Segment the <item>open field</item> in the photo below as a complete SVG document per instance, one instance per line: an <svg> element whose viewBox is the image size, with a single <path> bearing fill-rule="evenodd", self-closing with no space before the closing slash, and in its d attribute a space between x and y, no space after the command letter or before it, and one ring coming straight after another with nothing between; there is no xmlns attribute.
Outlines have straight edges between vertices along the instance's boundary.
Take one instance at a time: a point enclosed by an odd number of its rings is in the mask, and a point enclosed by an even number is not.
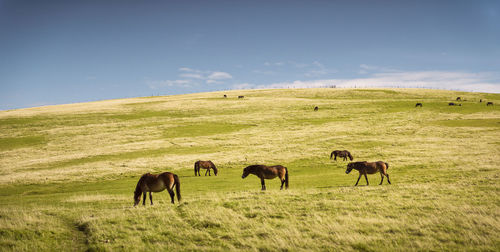
<svg viewBox="0 0 500 252"><path fill-rule="evenodd" d="M71 250L230 250L263 251L357 250L366 251L403 250L467 250L500 251L500 105L500 94L490 94L418 89L290 89L286 90L247 90L127 99L44 107L0 112L0 251ZM154 205L133 207L133 191L140 176L147 172L157 173L169 170L179 175L183 201L172 206L167 192L153 194ZM379 185L380 175L369 175L370 185L366 187L363 177L358 187L353 187L358 175L356 171L345 175L347 161L331 161L328 156L333 149L350 150L356 161L388 161L392 185ZM242 181L242 168L255 163L287 165L290 175L290 190L279 191L279 180L266 180L267 191L261 193L259 179L252 175ZM212 160L219 169L219 176L194 177L193 163L197 160ZM446 105L458 96L465 97L461 107ZM478 99L495 102L495 106L487 106ZM423 102L423 108L414 108L416 102Z"/></svg>

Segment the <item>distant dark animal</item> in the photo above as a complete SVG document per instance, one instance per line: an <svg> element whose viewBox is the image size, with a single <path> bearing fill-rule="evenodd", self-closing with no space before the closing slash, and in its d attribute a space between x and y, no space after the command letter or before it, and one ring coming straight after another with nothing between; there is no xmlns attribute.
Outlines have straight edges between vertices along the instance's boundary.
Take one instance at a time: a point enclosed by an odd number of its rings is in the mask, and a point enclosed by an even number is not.
<svg viewBox="0 0 500 252"><path fill-rule="evenodd" d="M462 104L458 104L451 102L447 105L452 106L462 106Z"/></svg>
<svg viewBox="0 0 500 252"><path fill-rule="evenodd" d="M355 185L356 187L362 175L364 175L368 186L369 184L367 177L367 174L374 174L378 172L380 172L381 177L381 181L379 185L381 185L385 175L387 178L387 180L389 184L391 184L387 170L389 167L388 163L382 162L383 161L373 162L368 162L365 161L361 162L354 162L350 163L347 165L346 174L350 173L352 169L358 170L359 172L359 176Z"/></svg>
<svg viewBox="0 0 500 252"><path fill-rule="evenodd" d="M416 103L415 107L422 107L422 103Z"/></svg>
<svg viewBox="0 0 500 252"><path fill-rule="evenodd" d="M341 151L342 150L335 150L331 153L330 158L331 160L334 155L334 160L336 161L337 156L343 158L343 161L347 161L347 157L348 159L348 156L351 161L353 160L353 156L351 155L349 151L345 150Z"/></svg>
<svg viewBox="0 0 500 252"><path fill-rule="evenodd" d="M141 198L141 193L143 196L143 205L145 205L146 197L146 193L149 192L149 197L152 205L153 205L152 196L151 192L160 192L166 189L169 193L171 198L171 203L174 204L174 198L175 194L173 190L175 185L178 202L181 200L180 187L180 183L179 179L177 175L169 172L165 172L160 174L155 174L147 173L141 176L137 184L134 194L134 206L138 205Z"/></svg>
<svg viewBox="0 0 500 252"><path fill-rule="evenodd" d="M254 174L261 179L262 190L266 190L264 179L273 179L279 177L281 184L280 190L282 191L284 183L287 190L289 185L288 171L286 167L279 165L272 166L260 165L252 165L244 168L242 176L243 180L245 178L250 174Z"/></svg>
<svg viewBox="0 0 500 252"><path fill-rule="evenodd" d="M456 100L457 101L461 101L462 100L461 97L457 97Z"/></svg>
<svg viewBox="0 0 500 252"><path fill-rule="evenodd" d="M226 98L227 98L227 95L225 93L223 97Z"/></svg>
<svg viewBox="0 0 500 252"><path fill-rule="evenodd" d="M206 169L207 170L205 174L205 176L206 176L208 172L208 175L211 176L210 171L211 168L214 172L214 175L217 176L218 172L217 168L216 167L213 162L209 160L210 161L199 161L195 162L194 167L195 176L201 176L200 172L200 168Z"/></svg>
<svg viewBox="0 0 500 252"><path fill-rule="evenodd" d="M494 105L493 102L487 102L487 106L491 106L489 105L493 106Z"/></svg>
<svg viewBox="0 0 500 252"><path fill-rule="evenodd" d="M314 111L318 111L319 108L316 106L314 109Z"/></svg>
<svg viewBox="0 0 500 252"><path fill-rule="evenodd" d="M481 98L479 102L482 103L482 99Z"/></svg>
<svg viewBox="0 0 500 252"><path fill-rule="evenodd" d="M244 98L244 96L238 96L239 100L240 99Z"/></svg>

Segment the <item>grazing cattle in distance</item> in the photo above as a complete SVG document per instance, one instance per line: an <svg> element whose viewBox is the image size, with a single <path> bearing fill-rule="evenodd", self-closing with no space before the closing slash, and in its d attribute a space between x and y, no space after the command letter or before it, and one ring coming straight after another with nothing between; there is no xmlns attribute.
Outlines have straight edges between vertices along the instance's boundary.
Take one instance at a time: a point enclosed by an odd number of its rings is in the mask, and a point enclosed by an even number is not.
<svg viewBox="0 0 500 252"><path fill-rule="evenodd" d="M487 102L487 106L488 106L492 105L493 107L493 102Z"/></svg>
<svg viewBox="0 0 500 252"><path fill-rule="evenodd" d="M253 174L260 178L261 182L262 190L266 190L264 179L273 179L279 177L281 184L280 190L284 189L283 188L284 183L287 190L289 185L288 171L286 167L279 165L272 166L260 165L251 165L243 169L242 179L246 178L249 174Z"/></svg>
<svg viewBox="0 0 500 252"><path fill-rule="evenodd" d="M218 172L217 168L216 167L213 162L209 160L207 161L202 161L198 160L200 161L195 162L194 168L195 176L201 176L200 171L201 167L202 168L207 170L205 174L206 177L207 173L209 174L207 175L211 176L210 171L211 168L214 172L214 175L217 176Z"/></svg>
<svg viewBox="0 0 500 252"><path fill-rule="evenodd" d="M345 150L341 151L342 150L335 150L331 152L330 158L331 160L334 155L334 160L336 161L337 156L342 157L343 159L343 161L347 161L347 158L348 156L351 161L353 160L353 156L351 155L349 151Z"/></svg>
<svg viewBox="0 0 500 252"><path fill-rule="evenodd" d="M463 99L461 97L457 97L456 100L457 101L461 101Z"/></svg>
<svg viewBox="0 0 500 252"><path fill-rule="evenodd" d="M227 98L227 95L225 94L222 96L225 98Z"/></svg>
<svg viewBox="0 0 500 252"><path fill-rule="evenodd" d="M138 205L141 198L141 193L143 196L143 205L145 205L146 197L146 193L149 192L150 201L153 206L152 196L151 192L160 192L166 189L169 193L171 198L171 203L174 204L174 198L175 194L173 190L175 185L175 188L178 200L179 201L181 200L180 187L180 183L179 179L177 175L169 172L165 172L160 174L155 174L147 173L141 176L137 184L136 188L134 192L134 206Z"/></svg>
<svg viewBox="0 0 500 252"><path fill-rule="evenodd" d="M318 111L319 108L316 106L314 107L314 111Z"/></svg>
<svg viewBox="0 0 500 252"><path fill-rule="evenodd" d="M416 103L415 107L422 107L422 103Z"/></svg>
<svg viewBox="0 0 500 252"><path fill-rule="evenodd" d="M368 186L369 184L367 177L367 174L374 174L378 172L380 172L381 178L381 182L378 184L381 185L385 175L387 178L387 180L390 185L391 183L387 171L389 167L388 163L381 161L373 162L369 162L363 161L361 162L354 162L350 163L347 165L346 174L350 173L352 169L358 170L359 174L359 176L355 186L357 186L360 179L362 175L364 175Z"/></svg>
<svg viewBox="0 0 500 252"><path fill-rule="evenodd" d="M461 104L457 104L452 102L447 105L451 106L463 106Z"/></svg>
<svg viewBox="0 0 500 252"><path fill-rule="evenodd" d="M244 98L244 96L238 96L238 99L240 99Z"/></svg>

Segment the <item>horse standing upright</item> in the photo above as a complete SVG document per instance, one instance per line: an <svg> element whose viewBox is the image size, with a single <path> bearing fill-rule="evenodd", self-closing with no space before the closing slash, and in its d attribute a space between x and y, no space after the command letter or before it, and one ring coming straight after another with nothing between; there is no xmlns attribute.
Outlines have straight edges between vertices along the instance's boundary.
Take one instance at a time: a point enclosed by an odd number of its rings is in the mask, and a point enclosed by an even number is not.
<svg viewBox="0 0 500 252"><path fill-rule="evenodd" d="M341 151L342 150L335 150L331 153L330 158L331 160L334 155L334 160L336 161L337 156L343 158L343 161L347 161L347 157L348 159L348 156L351 161L353 160L353 156L351 155L349 151L345 150Z"/></svg>
<svg viewBox="0 0 500 252"><path fill-rule="evenodd" d="M169 172L165 172L160 174L155 174L147 173L141 176L137 184L136 188L134 192L134 206L138 205L141 198L141 193L143 196L143 205L145 205L146 197L146 193L149 192L150 201L152 206L153 204L152 196L151 192L160 192L166 189L169 193L171 198L171 203L174 204L174 197L177 193L178 202L181 200L180 187L180 183L179 179L177 175ZM175 194L173 190L175 185L176 192Z"/></svg>
<svg viewBox="0 0 500 252"><path fill-rule="evenodd" d="M359 176L355 186L357 186L360 179L362 175L364 175L368 186L369 184L367 177L367 174L375 174L376 172L380 172L381 177L381 181L379 185L381 185L385 175L387 178L387 180L389 184L391 184L387 170L389 167L388 163L380 161L376 162L368 162L365 161L361 162L352 162L347 165L346 174L350 173L352 169L358 170L359 172Z"/></svg>
<svg viewBox="0 0 500 252"><path fill-rule="evenodd" d="M261 182L262 190L266 190L265 182L264 179L273 179L279 177L281 184L280 190L282 191L284 183L287 190L289 185L288 171L286 167L279 165L272 166L260 165L252 165L247 167L243 169L242 179L246 178L249 174L253 174L260 178Z"/></svg>
<svg viewBox="0 0 500 252"><path fill-rule="evenodd" d="M200 172L200 168L206 169L207 170L205 174L206 177L207 173L211 176L210 171L210 169L214 170L214 175L217 176L218 172L218 171L215 165L212 161L208 160L209 161L202 161L198 160L200 161L195 162L194 168L195 176L201 176Z"/></svg>

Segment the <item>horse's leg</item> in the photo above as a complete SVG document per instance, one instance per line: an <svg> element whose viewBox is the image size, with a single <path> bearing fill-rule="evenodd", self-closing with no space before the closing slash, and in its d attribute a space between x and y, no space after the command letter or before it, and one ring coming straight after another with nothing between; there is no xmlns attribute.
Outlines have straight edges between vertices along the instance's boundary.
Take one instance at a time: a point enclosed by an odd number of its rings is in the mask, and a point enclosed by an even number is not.
<svg viewBox="0 0 500 252"><path fill-rule="evenodd" d="M149 194L151 205L153 205L152 196L152 192L149 192Z"/></svg>
<svg viewBox="0 0 500 252"><path fill-rule="evenodd" d="M334 160L336 161L337 155L335 154Z"/></svg>
<svg viewBox="0 0 500 252"><path fill-rule="evenodd" d="M211 176L211 172L209 171L212 169L209 168L207 169L208 171L209 176Z"/></svg>
<svg viewBox="0 0 500 252"><path fill-rule="evenodd" d="M205 174L205 177L209 171L209 170L208 168Z"/></svg>
<svg viewBox="0 0 500 252"><path fill-rule="evenodd" d="M173 190L169 188L167 188L167 190L170 195L171 199L171 203L174 204L174 197L175 195Z"/></svg>
<svg viewBox="0 0 500 252"><path fill-rule="evenodd" d="M283 188L284 182L285 184L285 179L283 178L284 179L280 178L281 182L281 185L280 190L284 189Z"/></svg>
<svg viewBox="0 0 500 252"><path fill-rule="evenodd" d="M265 181L264 183L264 178L261 178L261 180L262 190L266 190Z"/></svg>
<svg viewBox="0 0 500 252"><path fill-rule="evenodd" d="M383 183L384 175L381 173L380 172L381 177L381 181L379 185L381 185Z"/></svg>
<svg viewBox="0 0 500 252"><path fill-rule="evenodd" d="M356 186L357 186L360 179L362 175L361 171L359 174L359 176L355 185Z"/></svg>
<svg viewBox="0 0 500 252"><path fill-rule="evenodd" d="M366 171L364 174L367 184L368 186L369 184L369 182L368 181Z"/></svg>
<svg viewBox="0 0 500 252"><path fill-rule="evenodd" d="M389 179L389 175L390 174L386 173L388 183L391 184L390 180Z"/></svg>
<svg viewBox="0 0 500 252"><path fill-rule="evenodd" d="M145 203L147 196L146 192L143 192L143 205L145 205Z"/></svg>

